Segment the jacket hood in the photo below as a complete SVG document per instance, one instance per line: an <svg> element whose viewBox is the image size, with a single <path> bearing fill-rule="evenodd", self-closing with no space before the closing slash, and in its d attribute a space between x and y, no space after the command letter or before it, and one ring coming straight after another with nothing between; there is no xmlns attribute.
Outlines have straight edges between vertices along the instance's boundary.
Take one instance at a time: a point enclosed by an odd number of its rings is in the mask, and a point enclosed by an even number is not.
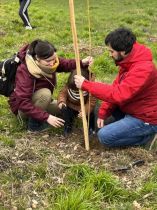
<svg viewBox="0 0 157 210"><path fill-rule="evenodd" d="M140 44L136 42L133 46L133 48L129 55L122 61L121 62L117 62L116 64L123 68L129 68L133 63L145 61L151 61L152 63L152 54L150 49L145 46Z"/></svg>
<svg viewBox="0 0 157 210"><path fill-rule="evenodd" d="M23 46L18 53L18 55L21 61L24 61L25 59L26 54L29 44L28 44L24 46Z"/></svg>

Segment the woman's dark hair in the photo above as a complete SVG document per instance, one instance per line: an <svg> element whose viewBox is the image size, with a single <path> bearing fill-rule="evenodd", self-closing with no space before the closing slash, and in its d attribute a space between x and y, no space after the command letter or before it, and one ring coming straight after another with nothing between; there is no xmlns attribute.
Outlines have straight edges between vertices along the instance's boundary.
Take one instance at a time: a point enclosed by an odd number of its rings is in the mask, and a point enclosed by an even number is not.
<svg viewBox="0 0 157 210"><path fill-rule="evenodd" d="M126 28L119 28L111 32L107 35L105 39L105 43L107 46L111 46L112 48L113 49L117 51L125 51L125 54L129 53L132 49L133 45L136 41L136 37L131 30L130 30Z"/></svg>
<svg viewBox="0 0 157 210"><path fill-rule="evenodd" d="M34 59L36 55L39 59L46 59L50 57L54 54L55 51L56 53L56 48L50 43L47 41L43 41L39 39L36 40L34 40L29 46L28 48L28 52Z"/></svg>
<svg viewBox="0 0 157 210"><path fill-rule="evenodd" d="M68 87L69 88L73 90L78 90L78 89L75 84L74 80L74 76L77 75L77 71L75 70L73 70L69 76L67 83ZM81 69L81 74L84 78L85 76L85 79L89 80L89 72L88 68L86 69Z"/></svg>

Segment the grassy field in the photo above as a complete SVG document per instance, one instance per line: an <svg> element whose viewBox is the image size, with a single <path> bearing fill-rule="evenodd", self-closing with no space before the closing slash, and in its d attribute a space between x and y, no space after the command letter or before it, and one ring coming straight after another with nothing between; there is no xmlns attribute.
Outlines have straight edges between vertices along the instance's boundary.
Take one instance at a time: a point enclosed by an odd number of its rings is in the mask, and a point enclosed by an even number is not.
<svg viewBox="0 0 157 210"><path fill-rule="evenodd" d="M52 129L46 134L36 135L31 135L26 132L24 127L20 125L10 111L7 103L7 99L2 96L0 98L0 173L0 210L12 209L13 210L29 210L33 209L46 210L157 210L157 180L156 153L135 148L126 150L108 150L93 146L90 152L86 152L82 143L82 137L79 129L72 138L66 140L62 140L61 135L62 130ZM90 0L90 13L92 45L91 54L95 60L94 65L92 69L95 73L98 81L112 82L117 70L105 49L104 42L104 38L109 31L118 27L123 26L127 27L133 30L137 36L138 41L147 45L151 48L154 56L154 62L157 63L157 0L98 0L100 1ZM29 8L29 14L32 25L38 27L31 31L27 31L23 28L21 20L18 15L18 11L19 5L17 0L0 0L0 60L10 57L13 53L17 52L19 48L37 38L48 40L54 44L58 50L58 54L67 58L73 58L74 54L70 24L68 0L33 0ZM85 0L75 0L75 11L80 53L80 57L83 58L90 54L89 41L87 9L87 4ZM125 174L118 174L113 172L113 167L121 166L139 158L145 159L145 165L140 168L136 168ZM58 75L58 84L55 94L55 98L66 80L67 74Z"/></svg>

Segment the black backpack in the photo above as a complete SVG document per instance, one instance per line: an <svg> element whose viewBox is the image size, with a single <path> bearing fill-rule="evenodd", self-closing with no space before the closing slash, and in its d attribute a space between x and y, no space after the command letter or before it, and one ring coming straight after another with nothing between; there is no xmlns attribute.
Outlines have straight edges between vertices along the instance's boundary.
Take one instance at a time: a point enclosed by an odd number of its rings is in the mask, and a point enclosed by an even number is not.
<svg viewBox="0 0 157 210"><path fill-rule="evenodd" d="M10 96L14 89L15 77L18 65L21 63L19 58L17 54L15 55L11 58L8 59L1 62L0 63L0 94L6 96L6 97Z"/></svg>

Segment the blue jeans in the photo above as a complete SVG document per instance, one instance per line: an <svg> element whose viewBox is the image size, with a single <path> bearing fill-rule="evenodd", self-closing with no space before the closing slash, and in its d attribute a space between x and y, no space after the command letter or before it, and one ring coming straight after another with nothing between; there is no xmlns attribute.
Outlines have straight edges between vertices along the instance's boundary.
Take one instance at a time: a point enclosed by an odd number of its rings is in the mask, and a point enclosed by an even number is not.
<svg viewBox="0 0 157 210"><path fill-rule="evenodd" d="M148 123L146 123L141 120L131 116L132 115L124 115L124 114L120 116L120 119L119 119L115 117L116 121L107 125L106 125L98 131L98 136L99 140L101 143L110 147L118 147L133 146L137 146L146 144L149 140L153 138L157 132L157 125L151 125Z"/></svg>

